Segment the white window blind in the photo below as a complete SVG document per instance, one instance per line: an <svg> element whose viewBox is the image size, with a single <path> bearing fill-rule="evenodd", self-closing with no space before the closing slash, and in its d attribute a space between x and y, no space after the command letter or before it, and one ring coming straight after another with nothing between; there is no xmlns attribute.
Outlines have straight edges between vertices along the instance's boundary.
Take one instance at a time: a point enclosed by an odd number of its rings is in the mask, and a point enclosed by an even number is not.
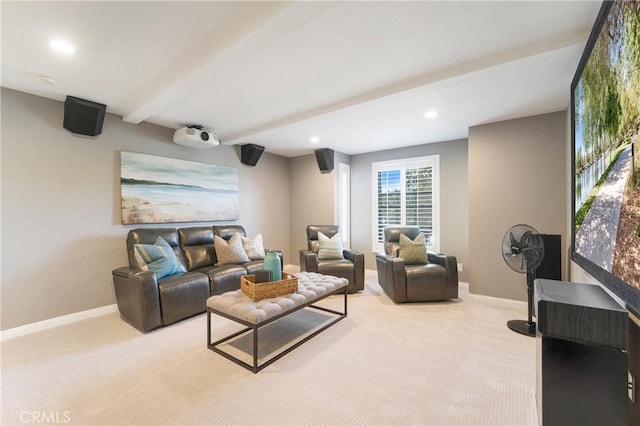
<svg viewBox="0 0 640 426"><path fill-rule="evenodd" d="M374 234L373 249L375 253L383 250L383 230L386 226L397 225L418 226L425 235L429 249L438 251L439 247L439 198L438 194L439 186L439 156L433 156L373 163L374 209Z"/></svg>

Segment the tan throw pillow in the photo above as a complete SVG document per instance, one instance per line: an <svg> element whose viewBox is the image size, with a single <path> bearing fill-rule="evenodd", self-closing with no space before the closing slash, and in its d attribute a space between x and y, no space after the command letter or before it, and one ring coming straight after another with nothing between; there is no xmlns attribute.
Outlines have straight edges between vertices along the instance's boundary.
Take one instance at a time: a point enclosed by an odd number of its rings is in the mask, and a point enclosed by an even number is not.
<svg viewBox="0 0 640 426"><path fill-rule="evenodd" d="M322 260L335 259L344 259L342 241L340 233L336 233L333 237L329 238L324 234L318 231L318 243L319 241L318 259Z"/></svg>
<svg viewBox="0 0 640 426"><path fill-rule="evenodd" d="M398 257L403 259L406 264L424 264L428 263L426 242L424 234L420 233L413 241L404 234L400 234L399 245L400 245Z"/></svg>
<svg viewBox="0 0 640 426"><path fill-rule="evenodd" d="M234 233L227 244L227 241L217 235L214 235L214 245L218 262L216 264L235 264L247 262L250 260L243 248L241 239L239 233Z"/></svg>
<svg viewBox="0 0 640 426"><path fill-rule="evenodd" d="M254 260L261 259L265 259L265 251L263 245L262 234L258 234L252 239L245 237L241 235L242 244L245 251L250 259Z"/></svg>

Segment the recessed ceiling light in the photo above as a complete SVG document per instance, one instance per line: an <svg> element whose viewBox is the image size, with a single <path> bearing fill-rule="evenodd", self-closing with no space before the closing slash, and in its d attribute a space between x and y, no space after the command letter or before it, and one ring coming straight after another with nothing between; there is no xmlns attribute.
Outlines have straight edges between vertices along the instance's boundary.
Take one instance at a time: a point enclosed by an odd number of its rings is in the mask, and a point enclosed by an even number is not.
<svg viewBox="0 0 640 426"><path fill-rule="evenodd" d="M56 83L56 80L52 77L45 75L40 75L39 78L41 81L47 84L51 84L52 85Z"/></svg>
<svg viewBox="0 0 640 426"><path fill-rule="evenodd" d="M75 48L68 42L60 39L54 39L49 42L50 47L56 51L56 52L64 54L69 55L73 54L75 52Z"/></svg>
<svg viewBox="0 0 640 426"><path fill-rule="evenodd" d="M425 118L432 119L436 118L438 116L438 112L435 110L428 110L424 115Z"/></svg>
<svg viewBox="0 0 640 426"><path fill-rule="evenodd" d="M318 138L320 137L314 136L310 138L310 143L315 144L319 143L320 139Z"/></svg>

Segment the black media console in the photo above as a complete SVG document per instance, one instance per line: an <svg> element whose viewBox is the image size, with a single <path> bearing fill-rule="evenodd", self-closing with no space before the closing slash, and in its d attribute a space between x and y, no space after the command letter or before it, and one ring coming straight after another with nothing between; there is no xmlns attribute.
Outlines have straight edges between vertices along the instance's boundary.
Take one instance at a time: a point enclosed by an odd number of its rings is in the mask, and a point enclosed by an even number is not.
<svg viewBox="0 0 640 426"><path fill-rule="evenodd" d="M537 326L537 402L539 423L543 425L595 425L624 426L628 425L627 368L627 333L628 313L599 286L542 279L535 279L534 289Z"/></svg>
<svg viewBox="0 0 640 426"><path fill-rule="evenodd" d="M640 313L629 308L628 331L628 354L629 362L628 367L629 371L628 378L628 383L629 425L640 425L640 347Z"/></svg>

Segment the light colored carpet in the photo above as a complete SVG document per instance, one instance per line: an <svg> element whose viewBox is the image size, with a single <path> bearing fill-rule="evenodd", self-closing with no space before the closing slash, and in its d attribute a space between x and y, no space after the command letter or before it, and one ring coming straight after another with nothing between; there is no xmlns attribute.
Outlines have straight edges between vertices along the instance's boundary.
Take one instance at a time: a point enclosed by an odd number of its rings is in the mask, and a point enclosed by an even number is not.
<svg viewBox="0 0 640 426"><path fill-rule="evenodd" d="M123 322L116 313L2 342L2 425L33 423L34 416L57 414L59 421L69 420L68 424L205 425L239 424L292 425L537 425L535 402L535 340L515 333L506 328L506 320L526 318L526 303L469 295L467 285L461 284L461 300L454 302L394 305L380 289L375 273L367 271L365 292L349 296L348 316L256 375L206 348L206 313L145 335ZM299 335L301 323L312 325L318 315L303 314L282 325L282 334ZM239 328L229 321L214 316L213 327L214 339ZM339 309L343 299L333 295L326 304Z"/></svg>

